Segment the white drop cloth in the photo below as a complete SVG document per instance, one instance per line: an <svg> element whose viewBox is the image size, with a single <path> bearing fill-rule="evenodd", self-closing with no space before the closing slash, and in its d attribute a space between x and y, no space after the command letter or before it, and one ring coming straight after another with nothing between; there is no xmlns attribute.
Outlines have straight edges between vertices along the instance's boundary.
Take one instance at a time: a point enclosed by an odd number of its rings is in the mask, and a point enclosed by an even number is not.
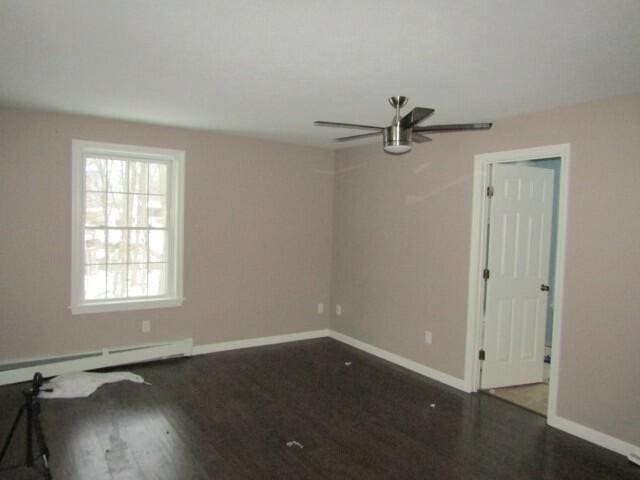
<svg viewBox="0 0 640 480"><path fill-rule="evenodd" d="M49 399L54 398L73 398L88 397L99 388L103 384L127 380L137 383L144 383L144 379L140 376L127 372L113 372L103 373L79 372L60 375L45 383L42 387L39 398ZM54 389L51 392L43 391L47 389Z"/></svg>

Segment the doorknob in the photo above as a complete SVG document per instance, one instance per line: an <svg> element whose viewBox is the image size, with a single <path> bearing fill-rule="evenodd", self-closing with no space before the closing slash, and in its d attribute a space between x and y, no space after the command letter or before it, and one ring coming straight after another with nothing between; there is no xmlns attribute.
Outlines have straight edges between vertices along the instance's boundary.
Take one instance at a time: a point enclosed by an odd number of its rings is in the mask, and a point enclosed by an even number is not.
<svg viewBox="0 0 640 480"><path fill-rule="evenodd" d="M550 287L548 285L542 284L541 283L540 290L544 292L548 292L550 289Z"/></svg>

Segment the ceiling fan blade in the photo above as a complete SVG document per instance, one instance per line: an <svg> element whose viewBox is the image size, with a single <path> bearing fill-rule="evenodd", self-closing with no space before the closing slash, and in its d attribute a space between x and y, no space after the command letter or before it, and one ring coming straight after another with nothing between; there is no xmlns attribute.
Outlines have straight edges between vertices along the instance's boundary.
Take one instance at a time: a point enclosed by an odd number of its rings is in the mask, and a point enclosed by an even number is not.
<svg viewBox="0 0 640 480"><path fill-rule="evenodd" d="M377 136L381 134L383 132L375 132L373 133L369 133L356 135L337 138L333 141L339 142L343 142L360 139Z"/></svg>
<svg viewBox="0 0 640 480"><path fill-rule="evenodd" d="M403 117L401 121L401 127L404 129L412 127L418 124L423 121L429 117L434 113L434 109L421 107L417 107Z"/></svg>
<svg viewBox="0 0 640 480"><path fill-rule="evenodd" d="M369 130L374 130L383 131L384 127L365 125L345 123L338 122L320 121L314 121L315 126L335 127L344 128L360 129Z"/></svg>
<svg viewBox="0 0 640 480"><path fill-rule="evenodd" d="M490 129L493 123L471 123L469 124L459 124L437 125L433 125L413 128L413 133L438 133L455 132L464 131L483 130Z"/></svg>
<svg viewBox="0 0 640 480"><path fill-rule="evenodd" d="M412 141L416 143L423 143L432 141L432 139L424 135L417 133L413 133L412 137Z"/></svg>

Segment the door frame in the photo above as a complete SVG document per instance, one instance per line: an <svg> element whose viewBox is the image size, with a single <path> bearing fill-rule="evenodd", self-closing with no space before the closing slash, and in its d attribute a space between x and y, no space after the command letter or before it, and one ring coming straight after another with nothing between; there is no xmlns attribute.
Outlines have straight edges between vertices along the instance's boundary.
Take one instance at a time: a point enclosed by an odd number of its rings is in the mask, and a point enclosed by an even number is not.
<svg viewBox="0 0 640 480"><path fill-rule="evenodd" d="M560 352L562 327L567 214L569 186L570 143L480 154L474 157L474 165L470 257L464 385L467 392L478 392L480 385L480 362L477 355L482 346L482 308L484 292L484 281L482 277L485 260L488 216L489 212L486 191L489 184L490 165L500 163L508 163L555 158L560 158L560 171L557 236L557 254L555 268L553 342L548 409L547 414L547 423L553 422L557 417L558 375L561 356Z"/></svg>

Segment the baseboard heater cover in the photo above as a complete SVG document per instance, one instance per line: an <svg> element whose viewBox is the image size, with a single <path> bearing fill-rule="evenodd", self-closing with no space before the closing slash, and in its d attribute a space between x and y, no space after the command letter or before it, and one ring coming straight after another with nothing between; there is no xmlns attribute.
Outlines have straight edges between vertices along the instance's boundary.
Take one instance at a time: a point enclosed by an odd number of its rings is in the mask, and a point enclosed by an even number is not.
<svg viewBox="0 0 640 480"><path fill-rule="evenodd" d="M193 340L191 338L177 341L159 343L107 348L97 351L69 355L9 362L0 365L0 385L12 384L30 380L36 372L40 372L45 377L49 377L68 373L157 360L187 356L191 356L193 348Z"/></svg>

